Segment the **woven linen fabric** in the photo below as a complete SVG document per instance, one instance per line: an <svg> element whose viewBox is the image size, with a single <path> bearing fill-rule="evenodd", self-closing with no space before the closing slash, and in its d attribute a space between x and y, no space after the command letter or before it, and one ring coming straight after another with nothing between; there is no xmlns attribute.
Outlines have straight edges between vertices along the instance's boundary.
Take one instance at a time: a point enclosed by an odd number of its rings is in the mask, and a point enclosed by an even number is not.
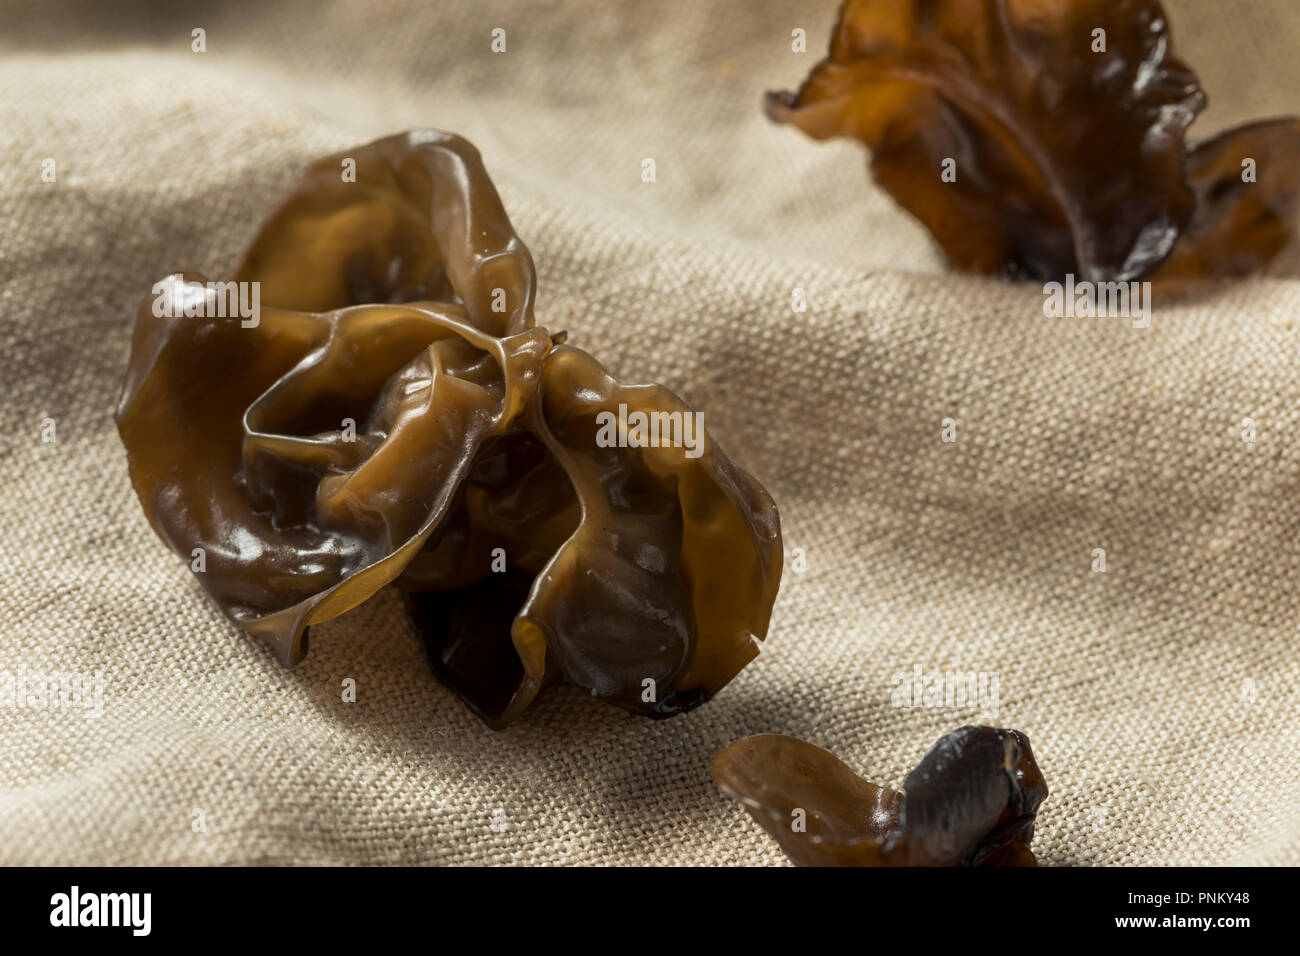
<svg viewBox="0 0 1300 956"><path fill-rule="evenodd" d="M923 230L869 181L856 143L818 143L762 117L763 90L794 87L824 52L836 11L832 2L350 2L198 5L54 1L0 6L0 371L0 680L98 673L103 693L59 706L0 705L0 862L12 864L782 864L778 846L709 782L710 761L728 742L757 731L793 734L829 749L873 781L896 786L941 734L971 722L1027 732L1051 789L1032 844L1042 864L1300 864L1300 544L1299 264L1291 252L1262 276L1155 303L1149 329L1122 319L1045 319L1041 287L947 274ZM183 269L227 276L264 218L312 158L420 125L456 131L476 143L538 268L538 322L589 350L625 382L662 382L704 413L712 434L779 502L786 543L786 574L763 652L709 705L668 721L638 719L565 687L548 692L506 732L490 731L433 676L391 590L314 631L307 661L291 671L226 621L144 519L113 423L135 309L157 279ZM1169 0L1173 39L1211 96L1192 138L1256 118L1300 111L1300 11L1291 0ZM989 694L983 705L900 700L918 668L923 675L982 674ZM808 52L792 51L792 30L806 29ZM493 29L505 30L506 52L492 52Z"/></svg>

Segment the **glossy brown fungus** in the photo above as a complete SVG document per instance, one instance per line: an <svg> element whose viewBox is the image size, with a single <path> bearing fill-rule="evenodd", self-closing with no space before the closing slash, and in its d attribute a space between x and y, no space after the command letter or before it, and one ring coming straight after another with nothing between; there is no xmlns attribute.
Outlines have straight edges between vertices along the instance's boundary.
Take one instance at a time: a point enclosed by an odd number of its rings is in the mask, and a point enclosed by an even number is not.
<svg viewBox="0 0 1300 956"><path fill-rule="evenodd" d="M1214 278L1244 274L1266 265L1294 235L1300 182L1300 120L1288 118L1245 125L1186 148L1183 134L1207 101L1195 75L1172 51L1168 21L1158 0L845 0L832 36L829 56L817 65L796 93L768 93L766 113L777 122L793 124L816 139L848 137L868 146L875 180L925 225L954 269L1050 280L1072 273L1087 281Z"/></svg>
<svg viewBox="0 0 1300 956"><path fill-rule="evenodd" d="M1026 736L1016 731L968 725L942 737L906 778L901 792L869 783L829 752L790 736L763 734L740 739L716 757L711 775L722 793L740 802L754 819L771 834L794 864L815 866L1035 866L1031 843L1037 809L1049 793Z"/></svg>
<svg viewBox="0 0 1300 956"><path fill-rule="evenodd" d="M416 130L322 159L257 234L231 283L210 283L196 273L158 283L136 317L129 371L116 416L135 489L154 530L182 557L229 620L265 641L286 665L304 657L309 627L352 609L390 583L399 587L437 675L494 728L506 725L549 683L566 680L632 712L667 717L709 699L751 659L766 632L783 562L778 516L770 495L717 446L694 413L662 386L621 384L593 358L534 323L535 271L473 146L454 134Z"/></svg>

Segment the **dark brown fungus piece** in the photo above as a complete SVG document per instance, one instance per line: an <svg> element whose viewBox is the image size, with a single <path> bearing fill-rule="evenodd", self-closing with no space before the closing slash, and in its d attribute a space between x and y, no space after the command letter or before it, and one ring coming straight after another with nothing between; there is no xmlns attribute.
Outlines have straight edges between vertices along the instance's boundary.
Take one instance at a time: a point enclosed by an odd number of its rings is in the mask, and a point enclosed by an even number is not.
<svg viewBox="0 0 1300 956"><path fill-rule="evenodd" d="M1157 0L1059 0L847 0L841 8L827 57L816 66L797 93L769 93L767 115L818 138L849 137L868 146L875 180L927 227L954 269L1048 280L1072 273L1088 281L1132 280L1149 275L1178 247L1172 273L1205 276L1236 274L1266 262L1294 230L1296 151L1288 121L1250 126L1186 152L1184 132L1207 101L1192 70L1172 53L1167 17ZM1262 155L1259 185L1228 182L1229 161L1247 141Z"/></svg>
<svg viewBox="0 0 1300 956"><path fill-rule="evenodd" d="M1300 119L1287 118L1253 123L1229 130L1197 144L1187 153L1187 177L1198 196L1194 216L1170 256L1152 276L1152 281L1237 277L1259 270L1273 259L1293 238L1300 211Z"/></svg>
<svg viewBox="0 0 1300 956"><path fill-rule="evenodd" d="M775 838L790 859L798 865L877 866L995 866L1035 864L1030 846L1037 809L1049 792L1035 761L1027 737L1017 731L973 726L961 728L941 738L907 777L901 791L870 784L829 752L789 736L763 734L740 739L720 753L713 764L713 779L722 793L736 800Z"/></svg>
<svg viewBox="0 0 1300 956"><path fill-rule="evenodd" d="M435 672L492 726L505 726L551 681L569 680L626 709L654 716L674 714L712 697L752 657L766 630L779 582L782 549L776 508L767 493L718 449L691 411L664 388L619 385L589 356L534 325L534 268L472 146L450 134L418 130L320 160L253 241L234 281L260 288L260 314L248 318L201 276L187 274L184 285L159 284L137 315L130 367L117 415L135 489L154 528L198 573L198 580L232 621L266 641L287 665L304 656L307 628L347 611L391 582L402 588ZM668 429L663 448L627 425L638 413ZM341 174L353 162L355 182Z"/></svg>

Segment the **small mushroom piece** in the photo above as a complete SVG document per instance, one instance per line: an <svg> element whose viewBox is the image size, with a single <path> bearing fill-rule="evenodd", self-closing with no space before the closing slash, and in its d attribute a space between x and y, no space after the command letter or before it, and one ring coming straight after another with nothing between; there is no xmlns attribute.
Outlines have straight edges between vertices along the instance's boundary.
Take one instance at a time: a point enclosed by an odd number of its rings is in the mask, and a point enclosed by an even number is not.
<svg viewBox="0 0 1300 956"><path fill-rule="evenodd" d="M811 866L1031 866L1036 864L1030 848L1037 809L1049 793L1035 761L1027 737L1017 731L968 725L942 737L906 779L901 791L869 783L829 752L791 736L764 734L744 738L728 746L714 761L712 776L721 792L737 801L774 837L793 863Z"/></svg>

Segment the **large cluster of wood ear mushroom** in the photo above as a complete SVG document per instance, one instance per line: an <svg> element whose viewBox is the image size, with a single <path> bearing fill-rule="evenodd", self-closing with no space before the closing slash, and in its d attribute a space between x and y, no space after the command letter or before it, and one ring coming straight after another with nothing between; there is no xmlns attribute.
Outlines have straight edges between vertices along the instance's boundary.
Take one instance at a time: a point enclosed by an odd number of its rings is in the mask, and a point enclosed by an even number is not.
<svg viewBox="0 0 1300 956"><path fill-rule="evenodd" d="M438 676L494 728L510 723L549 683L566 680L634 713L666 717L705 702L753 658L768 626L783 564L777 509L764 489L725 455L678 397L658 385L621 385L590 355L536 325L534 266L473 146L452 134L416 130L318 161L257 235L231 282L257 284L255 320L225 306L224 287L192 274L146 298L136 318L129 373L116 416L136 492L155 531L195 569L197 579L231 621L267 642L287 665L305 655L308 628L352 609L390 583L399 586Z"/></svg>

